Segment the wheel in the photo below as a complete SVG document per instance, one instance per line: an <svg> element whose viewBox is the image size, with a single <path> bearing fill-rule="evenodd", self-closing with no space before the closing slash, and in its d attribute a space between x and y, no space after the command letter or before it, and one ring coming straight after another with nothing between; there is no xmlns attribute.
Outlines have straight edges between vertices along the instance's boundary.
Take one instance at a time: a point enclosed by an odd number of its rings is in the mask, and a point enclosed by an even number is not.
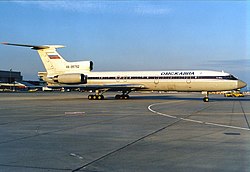
<svg viewBox="0 0 250 172"><path fill-rule="evenodd" d="M125 95L124 94L123 99L129 99L129 95Z"/></svg>
<svg viewBox="0 0 250 172"><path fill-rule="evenodd" d="M204 97L203 100L205 102L209 102L209 98L208 97Z"/></svg>
<svg viewBox="0 0 250 172"><path fill-rule="evenodd" d="M97 96L95 95L93 95L92 99L95 100L97 99Z"/></svg>
<svg viewBox="0 0 250 172"><path fill-rule="evenodd" d="M117 95L116 94L115 99L129 99L129 95Z"/></svg>
<svg viewBox="0 0 250 172"><path fill-rule="evenodd" d="M120 99L121 96L119 95L115 95L115 99Z"/></svg>
<svg viewBox="0 0 250 172"><path fill-rule="evenodd" d="M92 94L91 96L90 94L88 97L89 100L92 100L93 98Z"/></svg>
<svg viewBox="0 0 250 172"><path fill-rule="evenodd" d="M99 100L103 100L104 98L104 96L102 95L98 95L97 98Z"/></svg>

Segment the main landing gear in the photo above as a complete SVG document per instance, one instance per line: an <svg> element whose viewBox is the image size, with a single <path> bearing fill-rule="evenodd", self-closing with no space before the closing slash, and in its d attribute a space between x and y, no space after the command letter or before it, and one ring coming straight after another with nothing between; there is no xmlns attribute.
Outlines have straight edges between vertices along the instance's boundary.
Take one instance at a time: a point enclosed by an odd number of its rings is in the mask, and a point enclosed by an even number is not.
<svg viewBox="0 0 250 172"><path fill-rule="evenodd" d="M89 95L88 98L90 100L103 100L104 98L104 96L102 95Z"/></svg>
<svg viewBox="0 0 250 172"><path fill-rule="evenodd" d="M115 99L129 99L129 95L128 94L132 91L124 91L123 90L122 95L117 95L116 94Z"/></svg>
<svg viewBox="0 0 250 172"><path fill-rule="evenodd" d="M89 95L88 98L90 100L103 100L104 98L104 96L102 95L105 91L96 90L96 94L92 95Z"/></svg>
<svg viewBox="0 0 250 172"><path fill-rule="evenodd" d="M129 95L117 95L116 94L115 99L129 99Z"/></svg>
<svg viewBox="0 0 250 172"><path fill-rule="evenodd" d="M88 97L89 100L103 100L104 98L103 93L107 91L108 90L96 90L96 94L90 95ZM129 95L128 94L132 91L123 91L121 95L117 95L116 94L115 99L129 99Z"/></svg>

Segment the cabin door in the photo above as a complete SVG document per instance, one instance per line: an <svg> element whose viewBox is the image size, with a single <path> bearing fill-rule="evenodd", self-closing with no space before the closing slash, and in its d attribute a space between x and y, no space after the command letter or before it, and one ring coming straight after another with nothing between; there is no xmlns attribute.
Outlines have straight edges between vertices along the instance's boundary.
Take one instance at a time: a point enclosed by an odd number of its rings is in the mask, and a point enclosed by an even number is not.
<svg viewBox="0 0 250 172"><path fill-rule="evenodd" d="M187 77L186 79L186 83L189 84L191 83L191 77Z"/></svg>
<svg viewBox="0 0 250 172"><path fill-rule="evenodd" d="M155 77L154 79L154 83L157 84L159 83L159 77Z"/></svg>

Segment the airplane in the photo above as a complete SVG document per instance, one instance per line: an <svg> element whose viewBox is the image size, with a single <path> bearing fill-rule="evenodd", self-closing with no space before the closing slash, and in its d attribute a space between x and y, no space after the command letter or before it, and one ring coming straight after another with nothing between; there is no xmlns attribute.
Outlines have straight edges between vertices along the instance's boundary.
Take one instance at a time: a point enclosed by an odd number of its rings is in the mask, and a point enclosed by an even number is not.
<svg viewBox="0 0 250 172"><path fill-rule="evenodd" d="M44 65L46 72L38 72L38 76L47 82L49 88L80 88L85 90L94 91L95 93L88 96L88 100L103 100L104 98L103 94L108 91L120 91L123 93L115 95L115 99L129 99L129 93L133 91L168 91L191 92L201 92L206 95L203 99L204 103L209 101L209 92L218 91L223 91L239 89L245 87L246 83L232 75L223 71L199 70L189 70L157 71L134 71L112 72L93 72L93 61L88 61L68 62L56 51L56 49L66 47L62 45L31 45L7 43L5 42L1 44L7 45L27 47L37 51Z"/></svg>
<svg viewBox="0 0 250 172"><path fill-rule="evenodd" d="M23 84L15 81L11 83L6 83L0 82L0 88L8 89L12 88L13 89L26 89L27 88L26 85Z"/></svg>

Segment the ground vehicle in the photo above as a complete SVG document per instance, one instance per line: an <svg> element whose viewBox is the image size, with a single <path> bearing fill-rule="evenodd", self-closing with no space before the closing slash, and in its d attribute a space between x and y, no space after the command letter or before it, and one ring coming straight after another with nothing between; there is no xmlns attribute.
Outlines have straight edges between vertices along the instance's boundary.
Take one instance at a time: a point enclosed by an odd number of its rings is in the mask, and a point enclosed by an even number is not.
<svg viewBox="0 0 250 172"><path fill-rule="evenodd" d="M224 97L244 97L244 95L240 92L228 92L224 94Z"/></svg>

